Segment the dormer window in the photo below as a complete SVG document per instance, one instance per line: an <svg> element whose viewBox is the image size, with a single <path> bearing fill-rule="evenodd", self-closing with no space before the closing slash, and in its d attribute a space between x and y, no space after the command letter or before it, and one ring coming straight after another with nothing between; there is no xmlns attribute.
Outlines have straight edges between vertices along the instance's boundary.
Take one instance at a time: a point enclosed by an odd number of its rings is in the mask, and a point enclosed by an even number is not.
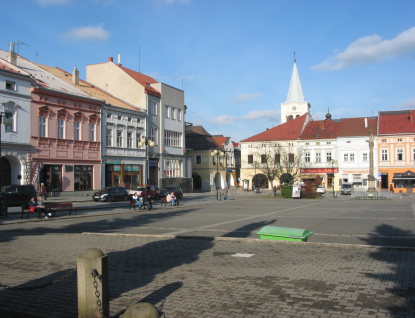
<svg viewBox="0 0 415 318"><path fill-rule="evenodd" d="M5 84L5 89L7 90L11 90L15 91L16 89L16 83L11 81L7 81L6 79Z"/></svg>

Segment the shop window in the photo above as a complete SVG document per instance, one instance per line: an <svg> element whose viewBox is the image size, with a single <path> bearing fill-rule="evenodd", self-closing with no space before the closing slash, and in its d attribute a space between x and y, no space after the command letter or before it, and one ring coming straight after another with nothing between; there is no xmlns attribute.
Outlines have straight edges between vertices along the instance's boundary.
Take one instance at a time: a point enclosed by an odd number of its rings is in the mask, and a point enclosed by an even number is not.
<svg viewBox="0 0 415 318"><path fill-rule="evenodd" d="M45 165L43 169L42 169L40 181L44 183L48 191L54 192L58 192L62 191L62 166L60 165Z"/></svg>
<svg viewBox="0 0 415 318"><path fill-rule="evenodd" d="M88 190L92 190L93 188L92 184L93 176L93 166L81 166L77 165L79 166L74 166L74 190L77 191Z"/></svg>

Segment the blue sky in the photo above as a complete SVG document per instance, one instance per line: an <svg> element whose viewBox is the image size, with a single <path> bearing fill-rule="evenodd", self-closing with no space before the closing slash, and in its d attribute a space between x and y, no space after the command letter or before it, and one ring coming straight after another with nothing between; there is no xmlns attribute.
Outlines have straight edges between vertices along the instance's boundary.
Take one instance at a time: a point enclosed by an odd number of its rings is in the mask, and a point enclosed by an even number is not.
<svg viewBox="0 0 415 318"><path fill-rule="evenodd" d="M71 72L75 64L80 71L81 78L85 79L86 65L104 62L112 55L116 63L120 53L122 65L150 76L159 81L184 90L188 111L185 120L196 125L203 125L208 132L232 137L236 142L280 124L280 104L286 100L293 66L293 52L296 52L297 64L305 98L310 103L313 119L323 119L328 107L334 118L376 116L379 111L409 109L415 109L415 0L365 0L331 1L265 0L17 0L2 3L0 49L8 50L10 42L22 42L16 49L20 55L32 61L51 66L57 66Z"/></svg>

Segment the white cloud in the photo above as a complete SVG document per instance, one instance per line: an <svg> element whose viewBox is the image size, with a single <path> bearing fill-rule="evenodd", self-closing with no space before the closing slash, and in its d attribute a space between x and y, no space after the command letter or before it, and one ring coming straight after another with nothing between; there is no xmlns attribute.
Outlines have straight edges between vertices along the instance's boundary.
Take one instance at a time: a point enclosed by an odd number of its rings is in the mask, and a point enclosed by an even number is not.
<svg viewBox="0 0 415 318"><path fill-rule="evenodd" d="M242 119L247 120L260 119L265 118L269 120L267 121L280 121L280 111L278 110L265 110L263 111L253 111L249 113L242 117Z"/></svg>
<svg viewBox="0 0 415 318"><path fill-rule="evenodd" d="M108 39L111 33L103 28L103 23L102 25L96 26L90 26L86 27L74 28L67 33L67 37L75 39L78 40L99 41Z"/></svg>
<svg viewBox="0 0 415 318"><path fill-rule="evenodd" d="M358 39L349 45L349 46L345 51L328 58L320 64L316 65L311 68L314 70L326 70L330 71L361 64L380 61L384 59L411 52L415 53L415 26L409 29L404 31L391 40L384 40L378 35L367 36Z"/></svg>
<svg viewBox="0 0 415 318"><path fill-rule="evenodd" d="M214 118L210 119L210 122L217 125L228 125L234 122L238 118L235 116L225 115L221 115L221 116Z"/></svg>
<svg viewBox="0 0 415 318"><path fill-rule="evenodd" d="M241 93L243 94L238 94L238 95L234 97L234 100L239 103L239 102L246 101L251 101L260 98L262 94L260 93L255 94L245 93Z"/></svg>
<svg viewBox="0 0 415 318"><path fill-rule="evenodd" d="M68 3L71 1L67 0L37 0L38 3L43 6L50 5L58 5Z"/></svg>
<svg viewBox="0 0 415 318"><path fill-rule="evenodd" d="M402 104L402 109L415 109L415 97L413 97L413 98L409 100Z"/></svg>

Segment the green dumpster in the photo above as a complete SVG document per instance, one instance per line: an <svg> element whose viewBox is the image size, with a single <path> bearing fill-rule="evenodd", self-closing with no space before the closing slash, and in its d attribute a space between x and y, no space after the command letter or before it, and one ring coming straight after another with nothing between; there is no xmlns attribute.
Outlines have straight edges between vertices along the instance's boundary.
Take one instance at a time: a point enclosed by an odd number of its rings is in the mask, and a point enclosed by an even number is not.
<svg viewBox="0 0 415 318"><path fill-rule="evenodd" d="M270 226L266 226L256 233L259 234L261 239L283 240L284 241L300 241L307 242L307 237L313 234L311 231L303 229L290 228Z"/></svg>

